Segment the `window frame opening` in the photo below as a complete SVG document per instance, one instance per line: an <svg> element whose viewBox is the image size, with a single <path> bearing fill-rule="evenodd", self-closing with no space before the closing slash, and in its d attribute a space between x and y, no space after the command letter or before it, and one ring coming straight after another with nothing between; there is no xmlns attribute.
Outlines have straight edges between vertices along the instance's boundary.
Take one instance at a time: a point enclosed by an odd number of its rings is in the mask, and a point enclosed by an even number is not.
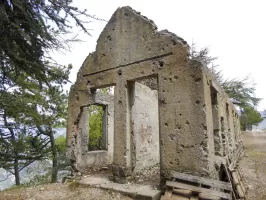
<svg viewBox="0 0 266 200"><path fill-rule="evenodd" d="M88 152L105 150L106 152L108 149L108 141L107 143L108 137L108 130L107 123L108 125L107 119L108 109L108 105L100 104L92 104L87 107L88 121Z"/></svg>

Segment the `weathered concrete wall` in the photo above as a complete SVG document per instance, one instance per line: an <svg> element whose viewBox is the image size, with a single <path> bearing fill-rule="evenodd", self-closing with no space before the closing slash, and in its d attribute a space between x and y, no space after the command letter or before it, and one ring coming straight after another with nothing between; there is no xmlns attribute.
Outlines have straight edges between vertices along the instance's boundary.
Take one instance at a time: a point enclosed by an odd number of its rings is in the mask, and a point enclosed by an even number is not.
<svg viewBox="0 0 266 200"><path fill-rule="evenodd" d="M133 115L131 115L134 98L134 82L147 78L156 78L158 91L160 166L162 180L169 178L172 171L179 171L204 176L218 178L219 165L225 158L232 159L234 153L241 142L239 131L239 123L236 110L226 95L203 64L189 58L189 47L183 39L167 31L157 31L156 25L150 20L128 7L118 9L113 15L98 39L96 51L87 57L79 71L76 83L71 89L69 100L69 107L67 141L68 149L75 149L76 139L80 133L77 131L80 125L80 108L94 100L91 92L98 88L115 85L114 96L114 122L113 163L114 175L118 181L132 175L139 154L144 147L140 145L137 151L138 131L133 131L133 126L139 131L140 124L132 124ZM70 154L70 158L76 163L75 158Z"/></svg>
<svg viewBox="0 0 266 200"><path fill-rule="evenodd" d="M134 136L136 153L136 161L134 170L135 172L143 170L154 166L160 162L159 147L159 127L158 98L158 94L157 90L152 90L148 87L137 82L135 84L135 90L134 94L135 98L134 103L132 107L132 119Z"/></svg>
<svg viewBox="0 0 266 200"><path fill-rule="evenodd" d="M104 165L111 164L113 161L114 141L114 115L113 96L99 92L91 94L88 94L90 101L87 101L87 104L83 104L78 114L78 120L74 126L77 130L75 136L71 140L72 144L68 146L68 156L75 164L75 168L80 171L82 171L89 167L98 167ZM89 115L87 107L91 105L105 105L107 110L106 115L106 119L107 125L105 130L103 130L103 135L105 132L106 136L102 136L107 139L107 150L92 151L88 151L89 133Z"/></svg>
<svg viewBox="0 0 266 200"><path fill-rule="evenodd" d="M239 117L236 109L229 99L227 95L215 80L208 69L204 68L204 72L206 77L206 82L205 87L208 94L205 95L206 101L206 108L208 108L207 116L208 122L208 128L210 131L209 142L214 144L209 145L209 150L210 149L215 149L214 152L209 153L213 164L210 166L214 166L212 167L210 176L214 178L219 178L219 172L221 163L226 161L224 159L232 160L238 148L242 148L242 140L240 134L240 128ZM213 145L214 148L210 148Z"/></svg>

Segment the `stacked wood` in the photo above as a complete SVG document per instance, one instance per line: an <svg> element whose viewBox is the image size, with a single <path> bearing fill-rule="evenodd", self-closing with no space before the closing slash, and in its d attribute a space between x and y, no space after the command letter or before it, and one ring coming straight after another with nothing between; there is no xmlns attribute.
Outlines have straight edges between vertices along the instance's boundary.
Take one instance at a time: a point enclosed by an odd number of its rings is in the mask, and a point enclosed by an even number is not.
<svg viewBox="0 0 266 200"><path fill-rule="evenodd" d="M245 199L245 195L247 191L246 188L247 187L245 187L240 174L238 170L236 169L235 168L232 172L232 175L234 183L236 186L238 194L240 198L241 199Z"/></svg>
<svg viewBox="0 0 266 200"><path fill-rule="evenodd" d="M172 181L168 181L166 182L167 190L165 194L161 199L162 200L198 200L231 200L232 198L232 193L231 195L232 188L230 184L230 183L200 177L187 174L179 173L176 172L172 174L173 179Z"/></svg>
<svg viewBox="0 0 266 200"><path fill-rule="evenodd" d="M239 159L241 153L241 149L237 151L237 152L233 159L232 158L231 163L227 158L227 162L224 164L223 165L226 171L228 178L229 176L229 181L230 181L233 187L233 193L234 199L239 199L243 200L247 199L245 198L247 191L246 183L243 176L241 174L236 164Z"/></svg>
<svg viewBox="0 0 266 200"><path fill-rule="evenodd" d="M216 180L208 179L203 177L195 176L188 174L180 173L176 172L172 173L172 181L166 181L167 190L165 194L160 200L232 200L245 200L245 196L247 192L246 184L244 179L236 165L231 163L227 160L226 164L221 164L226 173L227 178L229 182L224 182Z"/></svg>

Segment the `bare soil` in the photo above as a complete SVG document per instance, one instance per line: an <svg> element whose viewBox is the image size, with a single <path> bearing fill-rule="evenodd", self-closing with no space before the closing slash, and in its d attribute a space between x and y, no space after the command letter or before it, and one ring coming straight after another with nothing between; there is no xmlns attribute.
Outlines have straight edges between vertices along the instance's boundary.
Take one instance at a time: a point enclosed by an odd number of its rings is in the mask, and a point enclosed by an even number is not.
<svg viewBox="0 0 266 200"><path fill-rule="evenodd" d="M242 137L243 135L243 138L245 153L244 157L240 160L239 166L245 178L249 188L248 193L247 200L266 200L266 133L260 132L243 132Z"/></svg>
<svg viewBox="0 0 266 200"><path fill-rule="evenodd" d="M133 199L125 196L124 196L116 192L111 191L107 190L103 190L98 188L92 188L83 186L76 183L70 183L66 184L53 184L41 185L36 187L32 187L16 189L9 190L0 192L0 200L108 200L112 199L121 200L128 200Z"/></svg>
<svg viewBox="0 0 266 200"><path fill-rule="evenodd" d="M103 190L98 188L94 188L87 186L80 185L74 182L70 183L62 184L50 184L33 187L24 188L8 190L0 192L0 200L86 200L107 200L111 199L122 200L129 200L133 198L128 197L116 192L108 190ZM243 140L244 144L245 154L238 164L246 180L247 184L249 188L247 196L247 200L266 200L266 133L260 132L242 132ZM142 180L143 176L139 178Z"/></svg>

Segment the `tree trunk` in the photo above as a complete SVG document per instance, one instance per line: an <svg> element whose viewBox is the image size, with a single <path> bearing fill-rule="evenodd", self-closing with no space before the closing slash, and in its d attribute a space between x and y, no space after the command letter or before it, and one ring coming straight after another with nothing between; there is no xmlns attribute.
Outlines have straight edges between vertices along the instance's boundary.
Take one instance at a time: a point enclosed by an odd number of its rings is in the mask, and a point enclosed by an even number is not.
<svg viewBox="0 0 266 200"><path fill-rule="evenodd" d="M51 146L52 156L52 172L51 181L52 183L56 183L57 182L58 166L58 162L57 151L55 143L55 140L52 130L51 126L50 128L50 132L49 130L50 134L49 133L50 137Z"/></svg>
<svg viewBox="0 0 266 200"><path fill-rule="evenodd" d="M16 185L20 185L20 178L19 171L18 160L16 157L14 163L14 168L15 182Z"/></svg>
<svg viewBox="0 0 266 200"><path fill-rule="evenodd" d="M242 128L243 126L243 131L246 131L247 130L247 126L248 125L244 124L243 124Z"/></svg>
<svg viewBox="0 0 266 200"><path fill-rule="evenodd" d="M14 151L14 166L13 164L15 179L15 183L16 185L20 185L20 179L19 168L19 164L18 153L16 145L16 138L13 128L11 128L8 124L6 115L4 113L4 123L7 128L8 126L9 133L10 131L11 138L14 144L15 144Z"/></svg>

